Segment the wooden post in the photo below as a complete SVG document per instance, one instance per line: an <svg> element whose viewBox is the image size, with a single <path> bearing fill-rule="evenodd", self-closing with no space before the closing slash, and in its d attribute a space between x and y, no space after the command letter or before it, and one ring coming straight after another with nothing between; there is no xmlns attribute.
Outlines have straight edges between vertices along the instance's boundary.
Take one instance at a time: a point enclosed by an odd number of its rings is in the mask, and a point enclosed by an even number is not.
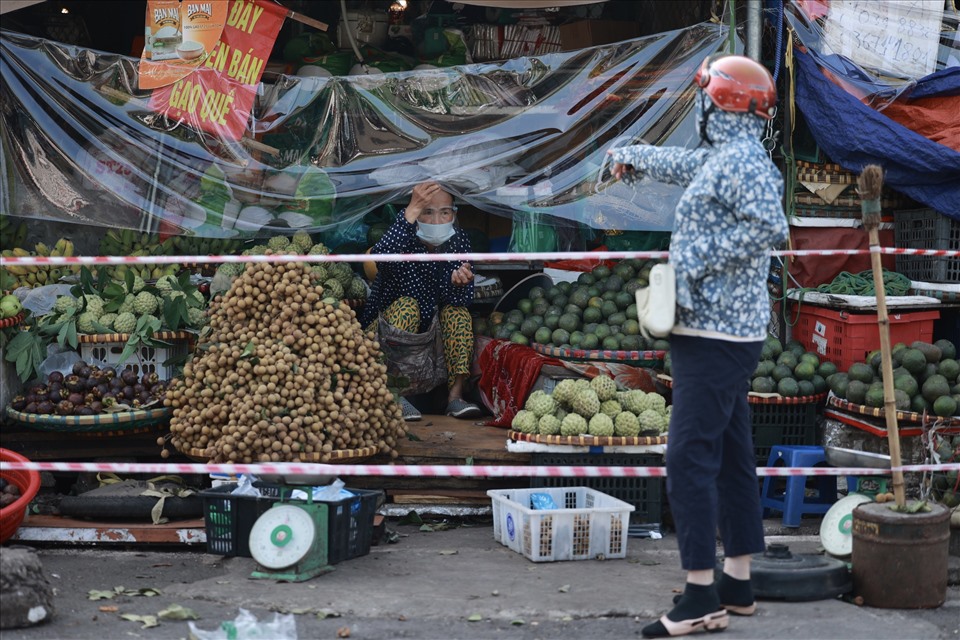
<svg viewBox="0 0 960 640"><path fill-rule="evenodd" d="M894 469L892 475L893 491L897 507L901 509L905 507L903 472L897 469L902 465L893 374L889 328L889 319L886 307L879 239L880 209L880 199L883 177L882 169L876 165L866 166L858 179L858 191L860 195L863 224L868 233L873 277L877 304L878 325L881 348L881 370L884 398L884 413L888 436L891 465Z"/></svg>

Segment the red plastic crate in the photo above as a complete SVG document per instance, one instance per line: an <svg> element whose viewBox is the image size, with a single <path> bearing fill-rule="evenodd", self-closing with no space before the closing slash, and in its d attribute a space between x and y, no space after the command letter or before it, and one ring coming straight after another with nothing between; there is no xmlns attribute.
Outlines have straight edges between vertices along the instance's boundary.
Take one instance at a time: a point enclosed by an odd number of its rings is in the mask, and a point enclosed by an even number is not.
<svg viewBox="0 0 960 640"><path fill-rule="evenodd" d="M872 351L880 348L879 327L876 312L854 313L809 305L803 305L792 334L807 350L815 353L823 359L834 363L840 371L846 371L854 362L865 362L868 354ZM933 322L939 318L939 310L896 313L888 311L891 346L899 342L909 344L915 341L933 342Z"/></svg>

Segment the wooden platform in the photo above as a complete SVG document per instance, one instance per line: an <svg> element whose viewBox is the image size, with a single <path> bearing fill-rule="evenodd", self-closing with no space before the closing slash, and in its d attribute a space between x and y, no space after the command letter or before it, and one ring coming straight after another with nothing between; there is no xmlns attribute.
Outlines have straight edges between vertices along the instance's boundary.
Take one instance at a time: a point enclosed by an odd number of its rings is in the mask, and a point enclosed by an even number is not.
<svg viewBox="0 0 960 640"><path fill-rule="evenodd" d="M206 543L204 518L174 521L155 525L148 521L97 521L50 515L28 515L11 540L15 541L33 543L70 544L120 544L141 545L148 544L171 545L202 545Z"/></svg>

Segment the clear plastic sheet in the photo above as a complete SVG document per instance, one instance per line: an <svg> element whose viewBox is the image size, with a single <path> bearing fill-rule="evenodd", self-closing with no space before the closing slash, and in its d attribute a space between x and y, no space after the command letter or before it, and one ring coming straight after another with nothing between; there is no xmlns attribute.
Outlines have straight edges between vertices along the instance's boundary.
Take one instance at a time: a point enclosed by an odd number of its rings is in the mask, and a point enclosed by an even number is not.
<svg viewBox="0 0 960 640"><path fill-rule="evenodd" d="M344 226L390 202L405 203L413 184L430 178L445 183L462 200L488 213L511 217L534 212L599 229L669 230L680 189L655 183L636 191L616 182L597 187L597 174L606 150L616 139L644 139L649 143L694 147L699 143L693 121L693 76L703 58L725 47L727 27L706 23L614 45L494 63L372 75L329 77L268 76L261 84L243 139L220 139L148 109L149 92L138 90L137 59L74 47L5 31L0 32L0 143L0 205L6 213L23 217L212 237L261 235L298 227L316 233Z"/></svg>
<svg viewBox="0 0 960 640"><path fill-rule="evenodd" d="M920 79L950 67L960 66L960 36L958 30L960 16L953 2L938 0L883 1L865 0L786 0L784 16L799 40L834 82L876 110L881 111L901 95L912 90Z"/></svg>

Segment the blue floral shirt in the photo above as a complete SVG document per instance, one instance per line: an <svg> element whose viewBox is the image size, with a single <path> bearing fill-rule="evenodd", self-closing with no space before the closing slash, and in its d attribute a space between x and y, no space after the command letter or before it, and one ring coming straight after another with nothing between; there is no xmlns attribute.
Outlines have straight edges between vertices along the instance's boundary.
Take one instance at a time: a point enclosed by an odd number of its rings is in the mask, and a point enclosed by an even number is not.
<svg viewBox="0 0 960 640"><path fill-rule="evenodd" d="M451 280L452 273L464 263L460 261L411 262L377 262L378 272L360 316L361 326L366 327L395 300L403 295L415 298L420 310L420 333L428 330L438 306L449 305L466 307L472 303L474 295L474 282L462 286L454 285ZM472 250L468 235L457 226L455 236L435 249L431 249L416 236L417 224L407 222L402 209L395 221L370 251L374 254L424 254L433 252L450 253L468 253Z"/></svg>
<svg viewBox="0 0 960 640"><path fill-rule="evenodd" d="M714 110L709 117L707 131L713 148L691 149L639 145L619 148L611 154L614 161L632 165L639 173L660 181L687 187L677 204L670 246L670 258L677 275L677 318L673 333L737 341L763 340L768 332L770 305L766 283L769 271L769 251L781 247L788 237L789 227L782 206L783 179L760 143L764 122L756 116Z"/></svg>

